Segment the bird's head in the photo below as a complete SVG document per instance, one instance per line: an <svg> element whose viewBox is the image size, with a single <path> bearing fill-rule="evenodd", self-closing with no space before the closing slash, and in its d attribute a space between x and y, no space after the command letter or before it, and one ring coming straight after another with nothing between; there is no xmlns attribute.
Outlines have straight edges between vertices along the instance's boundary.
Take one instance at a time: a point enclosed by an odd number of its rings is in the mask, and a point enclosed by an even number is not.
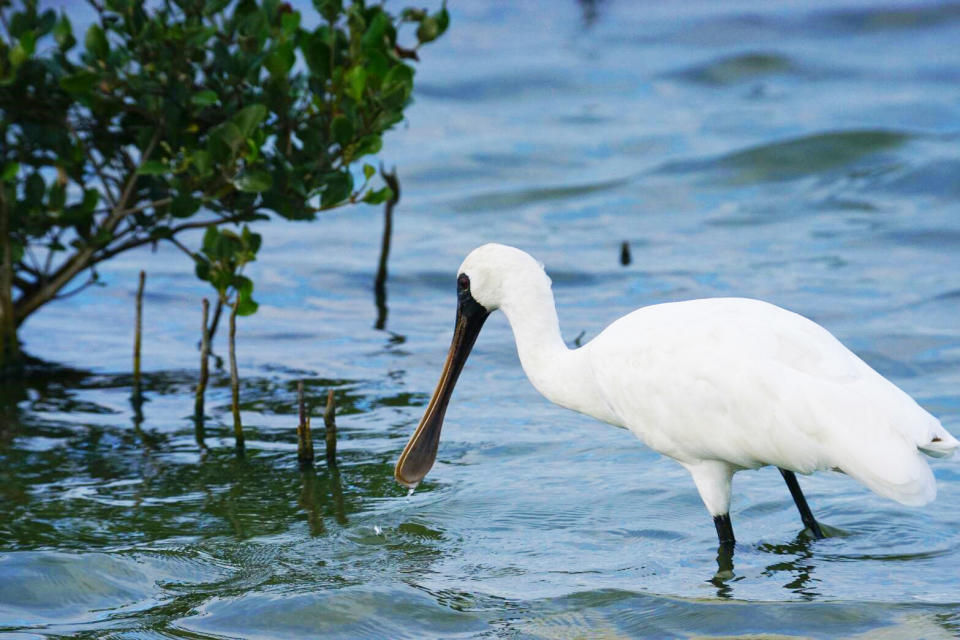
<svg viewBox="0 0 960 640"><path fill-rule="evenodd" d="M549 281L541 266L530 256L521 250L501 244L486 244L472 251L462 263L456 278L457 310L453 338L438 384L419 425L398 460L395 469L395 480L407 486L416 486L430 470L436 458L444 415L458 377L486 319L491 312L510 302L512 297L523 294L527 280L546 279L548 291Z"/></svg>

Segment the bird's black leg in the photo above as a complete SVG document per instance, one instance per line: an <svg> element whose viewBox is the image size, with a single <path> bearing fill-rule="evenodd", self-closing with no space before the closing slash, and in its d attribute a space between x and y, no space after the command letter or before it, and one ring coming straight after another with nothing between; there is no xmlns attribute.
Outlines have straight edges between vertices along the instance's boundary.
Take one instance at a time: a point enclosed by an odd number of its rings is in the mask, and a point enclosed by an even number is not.
<svg viewBox="0 0 960 640"><path fill-rule="evenodd" d="M728 513L713 517L719 541L722 546L733 546L735 542L735 539L729 514Z"/></svg>
<svg viewBox="0 0 960 640"><path fill-rule="evenodd" d="M822 539L824 536L808 505L799 485L795 474L791 471L780 468L780 471L787 485L800 513L802 521L809 530L815 539Z"/></svg>

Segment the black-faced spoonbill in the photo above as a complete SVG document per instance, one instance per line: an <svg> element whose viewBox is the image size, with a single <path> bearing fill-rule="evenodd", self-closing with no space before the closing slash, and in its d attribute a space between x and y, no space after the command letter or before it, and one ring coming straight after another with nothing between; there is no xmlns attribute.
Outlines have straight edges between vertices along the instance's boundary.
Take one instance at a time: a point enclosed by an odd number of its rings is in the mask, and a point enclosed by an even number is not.
<svg viewBox="0 0 960 640"><path fill-rule="evenodd" d="M501 308L512 327L521 364L532 385L551 402L634 432L648 447L679 462L690 472L704 504L713 517L721 545L733 545L734 537L729 514L732 475L737 471L771 465L779 467L806 526L815 537L823 537L794 474L832 469L846 473L877 493L908 505L924 505L936 496L935 478L921 453L937 457L950 455L960 444L934 417L813 321L769 303L743 298L702 299L643 307L619 319L584 346L571 350L562 341L550 280L541 265L524 251L504 245L486 244L469 253L457 275L458 306L453 340L437 387L421 421L395 466L396 480L414 487L429 471L436 457L444 415L456 380L489 313Z"/></svg>

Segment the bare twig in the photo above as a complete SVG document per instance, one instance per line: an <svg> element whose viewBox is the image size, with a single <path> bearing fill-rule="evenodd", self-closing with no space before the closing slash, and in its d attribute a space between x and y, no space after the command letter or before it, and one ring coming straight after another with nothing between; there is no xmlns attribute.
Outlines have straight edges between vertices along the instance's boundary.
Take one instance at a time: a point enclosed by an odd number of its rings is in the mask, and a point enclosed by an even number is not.
<svg viewBox="0 0 960 640"><path fill-rule="evenodd" d="M103 226L110 231L115 227L117 222L127 215L126 204L132 194L138 175L139 170L149 159L159 139L163 129L163 123L158 123L157 128L147 147L141 156L137 169L132 171L127 181L120 198L107 220Z"/></svg>
<svg viewBox="0 0 960 640"><path fill-rule="evenodd" d="M28 244L25 248L24 256L27 256L32 264L31 273L42 274L42 268L39 261L33 251L33 247ZM23 266L27 266L25 262Z"/></svg>
<svg viewBox="0 0 960 640"><path fill-rule="evenodd" d="M142 324L142 315L143 297L145 282L145 273L142 269L139 274L139 282L136 297L135 330L134 341L133 366L133 379L134 387L133 394L135 401L139 400L141 396L141 346Z"/></svg>
<svg viewBox="0 0 960 640"><path fill-rule="evenodd" d="M229 321L229 356L230 364L232 409L236 447L238 453L243 453L245 446L245 442L239 407L239 380L236 359L235 347L236 325L236 319L239 302L239 295L231 306L231 311Z"/></svg>
<svg viewBox="0 0 960 640"><path fill-rule="evenodd" d="M85 268L105 258L96 259L96 253L102 248L92 243L81 249L61 265L43 285L18 301L16 311L16 324L20 324L34 311L51 299L78 273ZM106 232L110 235L126 214L125 208L135 185L138 174L135 169L130 175L120 198L108 217L99 226L98 232ZM162 123L158 123L157 129L147 147L141 156L138 168L149 159L163 129Z"/></svg>
<svg viewBox="0 0 960 640"><path fill-rule="evenodd" d="M21 290L22 293L27 291L31 289L36 286L37 282L31 282L15 274L12 277L12 286L13 286Z"/></svg>
<svg viewBox="0 0 960 640"><path fill-rule="evenodd" d="M64 293L53 296L53 299L62 300L74 296L93 285L98 283L99 281L95 271L93 271L90 276L85 282L71 290Z"/></svg>
<svg viewBox="0 0 960 640"><path fill-rule="evenodd" d="M124 213L126 215L141 212L147 209L161 207L171 203L174 200L170 197L166 197L139 205L135 207L126 209ZM97 214L108 213L112 211L112 207L109 209L101 209L96 212Z"/></svg>
<svg viewBox="0 0 960 640"><path fill-rule="evenodd" d="M55 252L51 247L52 245L59 244L60 235L62 231L57 231L53 233L48 245L48 252L45 261L43 271L43 275L40 280L45 279L45 274L49 273Z"/></svg>
<svg viewBox="0 0 960 640"><path fill-rule="evenodd" d="M78 144L94 169L103 186L103 190L111 206L115 208L117 204L117 200L112 191L106 177L103 172L101 165L97 163L92 153L72 124L68 116L64 121L66 127Z"/></svg>
<svg viewBox="0 0 960 640"><path fill-rule="evenodd" d="M200 374L196 390L195 401L195 418L201 431L204 415L205 391L207 386L209 374L208 364L210 347L209 334L207 327L209 311L209 300L205 297L202 301L201 349L200 368Z"/></svg>
<svg viewBox="0 0 960 640"><path fill-rule="evenodd" d="M386 295L387 265L391 245L393 209L400 199L400 188L395 169L388 173L381 167L381 176L392 191L392 197L385 203L384 214L384 224L378 269L374 284L375 290L375 302L378 313L375 329L385 329L387 316Z"/></svg>
<svg viewBox="0 0 960 640"><path fill-rule="evenodd" d="M209 325L209 340L212 341L216 333L223 308L223 299L218 299L214 312L213 317Z"/></svg>
<svg viewBox="0 0 960 640"><path fill-rule="evenodd" d="M43 275L21 259L17 264L17 270L26 272L38 279Z"/></svg>
<svg viewBox="0 0 960 640"><path fill-rule="evenodd" d="M176 247L192 259L196 259L197 255L184 245L180 241L173 237L167 239Z"/></svg>
<svg viewBox="0 0 960 640"><path fill-rule="evenodd" d="M157 238L153 238L149 237L141 237L132 239L122 244L105 251L100 252L96 257L96 262L101 262L115 255L124 251L157 241ZM244 221L243 217L238 216L211 220L201 221L186 223L170 228L171 236L188 229L204 228L221 224L226 224Z"/></svg>
<svg viewBox="0 0 960 640"><path fill-rule="evenodd" d="M303 391L303 383L301 380L298 384L298 411L299 419L297 428L298 446L298 461L303 468L312 465L314 458L314 450L310 425L310 417L306 415Z"/></svg>

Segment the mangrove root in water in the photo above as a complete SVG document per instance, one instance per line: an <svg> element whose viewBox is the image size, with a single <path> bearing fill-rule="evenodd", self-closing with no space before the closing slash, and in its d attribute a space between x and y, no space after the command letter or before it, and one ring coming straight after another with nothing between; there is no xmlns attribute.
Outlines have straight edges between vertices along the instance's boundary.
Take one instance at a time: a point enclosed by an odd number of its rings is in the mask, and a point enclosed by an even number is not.
<svg viewBox="0 0 960 640"><path fill-rule="evenodd" d="M205 391L208 383L209 373L210 333L208 328L209 300L205 298L202 301L202 318L200 352L200 373L195 395L195 408L194 415L196 427L196 435L198 443L202 446L204 441L204 415Z"/></svg>
<svg viewBox="0 0 960 640"><path fill-rule="evenodd" d="M139 410L139 406L142 402L141 371L141 347L142 325L142 314L143 298L145 283L145 273L142 269L139 273L139 282L136 297L135 326L133 358L133 387L132 398L135 409Z"/></svg>
<svg viewBox="0 0 960 640"><path fill-rule="evenodd" d="M335 402L332 388L328 393L327 403L324 413L326 452L326 460L329 467L336 467L336 459L337 437L335 419Z"/></svg>
<svg viewBox="0 0 960 640"><path fill-rule="evenodd" d="M229 353L231 384L231 405L233 417L235 439L237 452L242 454L245 446L245 442L239 407L239 379L236 360L235 346L236 328L236 319L239 302L239 295L231 307L231 311L229 321Z"/></svg>
<svg viewBox="0 0 960 640"><path fill-rule="evenodd" d="M303 392L303 384L301 380L298 384L298 411L299 419L297 428L298 448L298 460L301 466L311 466L314 459L314 450L310 425L310 417L306 415Z"/></svg>

